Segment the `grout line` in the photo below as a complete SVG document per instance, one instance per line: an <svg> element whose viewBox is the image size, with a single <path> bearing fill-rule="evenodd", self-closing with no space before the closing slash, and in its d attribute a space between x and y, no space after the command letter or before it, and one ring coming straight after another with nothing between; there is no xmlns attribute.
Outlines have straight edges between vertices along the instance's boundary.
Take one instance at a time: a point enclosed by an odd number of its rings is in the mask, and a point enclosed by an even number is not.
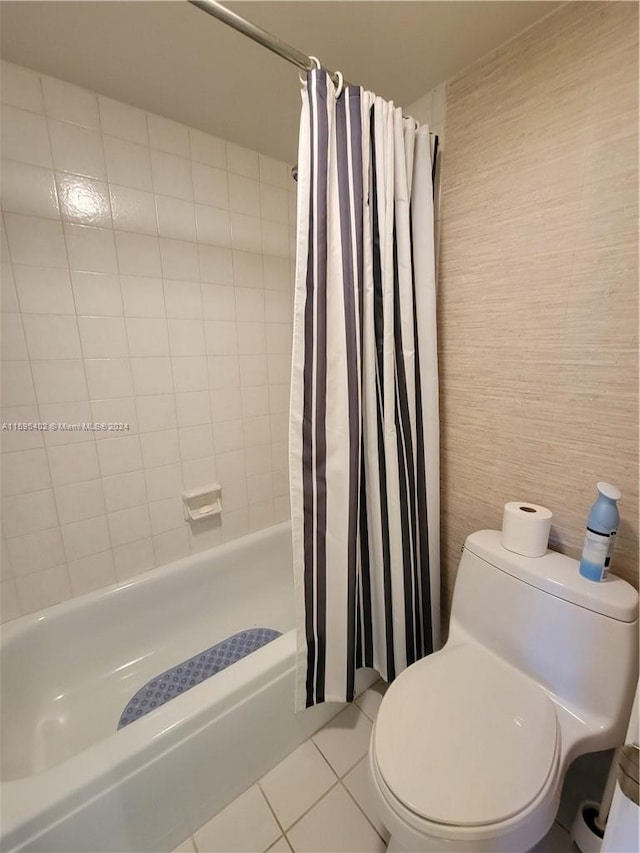
<svg viewBox="0 0 640 853"><path fill-rule="evenodd" d="M285 830L274 809L271 804L269 799L267 795L263 789L261 783L260 779L256 784L259 789L269 808L281 832L281 836L285 834Z"/></svg>
<svg viewBox="0 0 640 853"><path fill-rule="evenodd" d="M364 809L353 794L345 784L343 780L341 780L342 786L360 811L376 833L381 839L385 845L389 843L382 836L377 828L369 817Z"/></svg>
<svg viewBox="0 0 640 853"><path fill-rule="evenodd" d="M333 790L340 784L340 780L337 778L335 782L310 806L290 825L286 831L287 833L303 819L316 806ZM286 832L285 835L286 838Z"/></svg>

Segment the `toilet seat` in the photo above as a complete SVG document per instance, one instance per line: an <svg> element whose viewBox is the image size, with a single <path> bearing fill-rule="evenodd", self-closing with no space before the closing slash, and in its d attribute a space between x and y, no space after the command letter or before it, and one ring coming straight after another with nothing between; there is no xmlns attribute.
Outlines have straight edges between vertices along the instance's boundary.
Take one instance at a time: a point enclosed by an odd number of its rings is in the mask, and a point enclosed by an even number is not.
<svg viewBox="0 0 640 853"><path fill-rule="evenodd" d="M376 767L389 794L420 822L452 828L487 827L508 820L526 809L540 794L557 764L559 730L554 703L535 683L482 648L471 644L463 644L446 649L417 663L403 672L388 690L377 717L372 743Z"/></svg>

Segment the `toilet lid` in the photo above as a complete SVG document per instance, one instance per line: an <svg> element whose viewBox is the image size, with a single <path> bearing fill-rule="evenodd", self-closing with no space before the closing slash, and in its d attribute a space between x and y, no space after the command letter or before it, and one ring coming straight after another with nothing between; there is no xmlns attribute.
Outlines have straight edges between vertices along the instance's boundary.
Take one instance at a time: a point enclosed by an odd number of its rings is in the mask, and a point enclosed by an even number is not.
<svg viewBox="0 0 640 853"><path fill-rule="evenodd" d="M460 826L492 824L504 820L526 808L542 790L552 769L557 747L557 720L553 703L535 683L476 645L461 645L428 657L411 666L391 685L380 707L374 731L374 753L379 771L394 796L419 816L434 822Z"/></svg>

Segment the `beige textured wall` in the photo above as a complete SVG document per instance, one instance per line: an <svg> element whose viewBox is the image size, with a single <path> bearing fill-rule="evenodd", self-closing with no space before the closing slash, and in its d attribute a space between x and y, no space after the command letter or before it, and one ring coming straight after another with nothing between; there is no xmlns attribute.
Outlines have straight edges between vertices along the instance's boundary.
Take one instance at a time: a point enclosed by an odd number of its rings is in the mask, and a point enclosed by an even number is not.
<svg viewBox="0 0 640 853"><path fill-rule="evenodd" d="M475 529L500 527L503 503L524 498L553 510L552 547L578 558L597 479L613 481L623 489L622 520L613 569L638 586L638 8L635 3L608 3L571 3L464 72L447 86L446 143L443 166L439 292L442 435L442 520L445 602L449 600L464 538Z"/></svg>

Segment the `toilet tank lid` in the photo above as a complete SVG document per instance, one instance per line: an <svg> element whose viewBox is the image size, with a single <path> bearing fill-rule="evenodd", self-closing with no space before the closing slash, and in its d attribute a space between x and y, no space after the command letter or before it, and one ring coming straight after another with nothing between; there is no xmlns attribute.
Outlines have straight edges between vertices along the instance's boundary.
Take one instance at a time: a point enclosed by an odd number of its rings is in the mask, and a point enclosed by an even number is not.
<svg viewBox="0 0 640 853"><path fill-rule="evenodd" d="M468 536L464 546L466 550L508 574L564 600L605 616L624 622L634 622L638 616L638 593L629 583L610 573L606 580L600 583L591 581L579 575L579 561L547 549L545 556L532 558L519 555L501 547L501 531L481 530Z"/></svg>

